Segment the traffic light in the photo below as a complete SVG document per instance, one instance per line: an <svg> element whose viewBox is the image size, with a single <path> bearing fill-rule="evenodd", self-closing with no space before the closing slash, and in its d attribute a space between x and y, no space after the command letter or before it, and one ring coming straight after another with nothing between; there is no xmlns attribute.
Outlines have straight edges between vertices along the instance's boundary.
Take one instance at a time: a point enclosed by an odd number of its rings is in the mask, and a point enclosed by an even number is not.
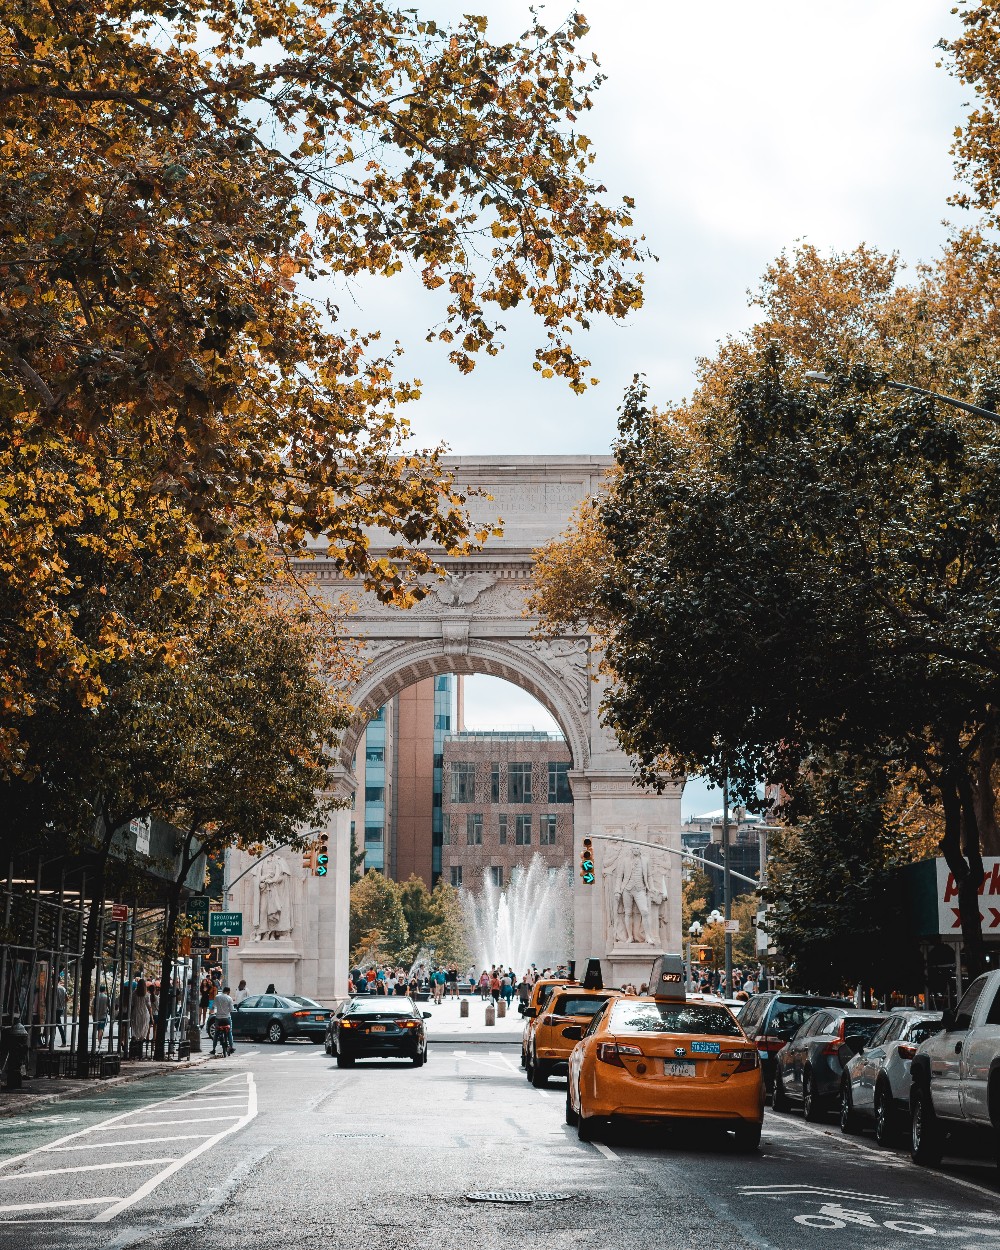
<svg viewBox="0 0 1000 1250"><path fill-rule="evenodd" d="M329 841L329 833L319 833L314 852L314 874L321 877L328 875L329 861L328 845Z"/></svg>
<svg viewBox="0 0 1000 1250"><path fill-rule="evenodd" d="M315 843L310 843L308 847L302 852L302 867L311 873L315 873L316 869L316 863L317 849Z"/></svg>
<svg viewBox="0 0 1000 1250"><path fill-rule="evenodd" d="M580 877L585 885L593 885L595 880L595 866L593 856L592 841L588 838L583 839L583 848L581 852L580 869Z"/></svg>
<svg viewBox="0 0 1000 1250"><path fill-rule="evenodd" d="M714 963L714 956L712 948L706 945L692 945L691 950L692 962L699 964L710 964Z"/></svg>

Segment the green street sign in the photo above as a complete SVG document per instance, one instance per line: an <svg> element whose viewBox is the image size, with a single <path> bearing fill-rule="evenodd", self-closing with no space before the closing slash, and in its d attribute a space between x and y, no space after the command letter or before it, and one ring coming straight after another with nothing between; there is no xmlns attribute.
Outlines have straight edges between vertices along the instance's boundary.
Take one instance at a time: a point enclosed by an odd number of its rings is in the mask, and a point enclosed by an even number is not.
<svg viewBox="0 0 1000 1250"><path fill-rule="evenodd" d="M227 936L241 936L243 931L243 917L242 912L212 912L209 916L209 932L212 937Z"/></svg>
<svg viewBox="0 0 1000 1250"><path fill-rule="evenodd" d="M202 929L208 928L209 904L210 901L208 897L195 897L187 901L186 906L186 914L191 917L198 919Z"/></svg>

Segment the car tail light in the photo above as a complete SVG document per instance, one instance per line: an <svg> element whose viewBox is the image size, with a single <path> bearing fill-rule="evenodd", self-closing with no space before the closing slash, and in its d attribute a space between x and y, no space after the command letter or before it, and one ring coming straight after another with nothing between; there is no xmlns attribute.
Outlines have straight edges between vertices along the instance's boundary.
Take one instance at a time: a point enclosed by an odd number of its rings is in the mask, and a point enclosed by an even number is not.
<svg viewBox="0 0 1000 1250"><path fill-rule="evenodd" d="M340 1024L340 1028L347 1029L355 1027L355 1025L350 1021L342 1020Z"/></svg>
<svg viewBox="0 0 1000 1250"><path fill-rule="evenodd" d="M898 1052L901 1058L909 1060L915 1056L917 1048L915 1045L909 1044L900 1044L898 1048Z"/></svg>
<svg viewBox="0 0 1000 1250"><path fill-rule="evenodd" d="M833 1040L825 1044L820 1053L824 1056L837 1056L845 1043L845 1036L846 1018L841 1020L835 1032Z"/></svg>
<svg viewBox="0 0 1000 1250"><path fill-rule="evenodd" d="M311 1013L307 1010L301 1010L293 1013L293 1018L308 1017Z"/></svg>
<svg viewBox="0 0 1000 1250"><path fill-rule="evenodd" d="M774 1036L765 1035L757 1038L757 1046L769 1054L775 1054L785 1046L787 1039Z"/></svg>
<svg viewBox="0 0 1000 1250"><path fill-rule="evenodd" d="M757 1049L734 1051L726 1053L722 1057L728 1060L738 1060L737 1066L734 1071L739 1072L756 1070L760 1065L760 1058Z"/></svg>
<svg viewBox="0 0 1000 1250"><path fill-rule="evenodd" d="M414 1028L418 1027L418 1022L414 1020L404 1020L400 1021L397 1021L397 1023L402 1025L402 1027L407 1028Z"/></svg>
<svg viewBox="0 0 1000 1250"><path fill-rule="evenodd" d="M622 1055L641 1057L643 1052L637 1047L608 1042L598 1044L596 1052L598 1060L614 1066L624 1067L621 1059Z"/></svg>

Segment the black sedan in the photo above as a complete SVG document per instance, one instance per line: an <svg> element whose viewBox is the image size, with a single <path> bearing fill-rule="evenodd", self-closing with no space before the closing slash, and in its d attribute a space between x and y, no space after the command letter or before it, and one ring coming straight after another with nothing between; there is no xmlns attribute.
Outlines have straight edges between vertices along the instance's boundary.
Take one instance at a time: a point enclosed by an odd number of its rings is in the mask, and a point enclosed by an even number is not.
<svg viewBox="0 0 1000 1250"><path fill-rule="evenodd" d="M266 1040L279 1045L290 1037L304 1037L318 1043L323 1041L332 1011L307 997L295 996L262 995L249 997L233 1009L232 1018L233 1038ZM205 1026L214 1043L215 1019L210 1016Z"/></svg>
<svg viewBox="0 0 1000 1250"><path fill-rule="evenodd" d="M336 1055L338 1067L351 1067L357 1058L392 1057L408 1058L416 1068L426 1063L427 1047L424 1022L432 1013L420 1011L409 997L361 996L346 1002L329 1020L326 1035L326 1052Z"/></svg>

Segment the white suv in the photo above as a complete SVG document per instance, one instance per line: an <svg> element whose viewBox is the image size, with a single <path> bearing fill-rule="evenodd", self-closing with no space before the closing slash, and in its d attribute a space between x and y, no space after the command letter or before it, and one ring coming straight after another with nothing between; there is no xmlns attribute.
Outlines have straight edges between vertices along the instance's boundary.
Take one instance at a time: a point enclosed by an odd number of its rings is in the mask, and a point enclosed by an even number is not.
<svg viewBox="0 0 1000 1250"><path fill-rule="evenodd" d="M941 1031L921 1044L911 1062L911 1156L918 1165L933 1165L941 1161L948 1132L966 1130L991 1130L994 1150L1000 1125L1000 971L991 971L973 980L954 1011L945 1011Z"/></svg>

